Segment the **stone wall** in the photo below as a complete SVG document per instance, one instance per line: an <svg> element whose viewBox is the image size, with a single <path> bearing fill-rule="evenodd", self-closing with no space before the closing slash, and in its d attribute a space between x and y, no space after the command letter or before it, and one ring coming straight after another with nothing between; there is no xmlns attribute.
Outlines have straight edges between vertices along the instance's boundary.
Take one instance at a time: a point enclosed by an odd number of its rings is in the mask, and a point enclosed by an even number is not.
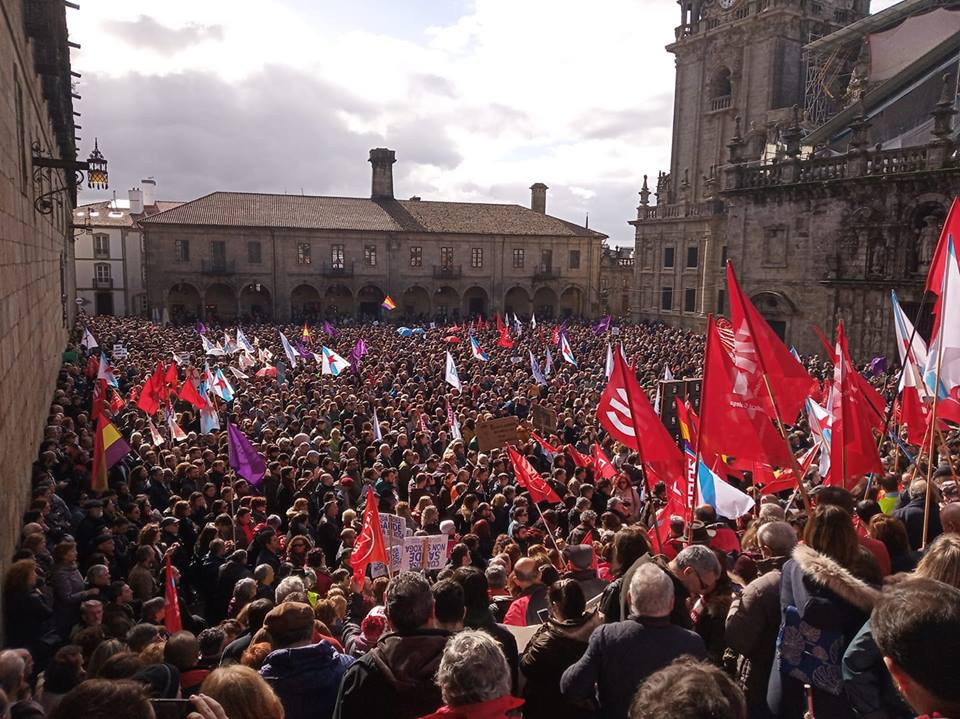
<svg viewBox="0 0 960 719"><path fill-rule="evenodd" d="M35 188L30 158L30 143L36 139L46 149L56 154L56 143L39 77L34 72L32 45L25 36L21 0L0 0L0 460L3 500L0 504L0 570L4 569L14 549L23 511L29 498L30 471L42 434L75 307L74 292L73 246L69 239L70 201L67 193L61 193L52 213L47 216L34 211Z"/></svg>

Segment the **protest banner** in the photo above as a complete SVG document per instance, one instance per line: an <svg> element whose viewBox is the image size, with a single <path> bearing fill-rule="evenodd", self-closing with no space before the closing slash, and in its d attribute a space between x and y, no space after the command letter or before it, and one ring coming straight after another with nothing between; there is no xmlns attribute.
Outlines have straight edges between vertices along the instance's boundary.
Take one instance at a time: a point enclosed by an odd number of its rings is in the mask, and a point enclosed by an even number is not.
<svg viewBox="0 0 960 719"><path fill-rule="evenodd" d="M399 571L414 571L440 569L446 565L447 557L447 548L449 537L444 534L424 537L420 536L412 536L404 538L402 558Z"/></svg>
<svg viewBox="0 0 960 719"><path fill-rule="evenodd" d="M379 513L379 519L389 562L389 566L379 562L371 563L371 576L375 578L380 576L391 575L400 570L405 537L408 530L404 518L397 515Z"/></svg>
<svg viewBox="0 0 960 719"><path fill-rule="evenodd" d="M538 403L531 406L531 421L535 429L543 435L547 436L557 430L557 412Z"/></svg>
<svg viewBox="0 0 960 719"><path fill-rule="evenodd" d="M480 451L486 451L496 448L500 448L509 443L517 442L517 426L519 422L518 417L512 416L483 421L476 424L476 431L478 444Z"/></svg>

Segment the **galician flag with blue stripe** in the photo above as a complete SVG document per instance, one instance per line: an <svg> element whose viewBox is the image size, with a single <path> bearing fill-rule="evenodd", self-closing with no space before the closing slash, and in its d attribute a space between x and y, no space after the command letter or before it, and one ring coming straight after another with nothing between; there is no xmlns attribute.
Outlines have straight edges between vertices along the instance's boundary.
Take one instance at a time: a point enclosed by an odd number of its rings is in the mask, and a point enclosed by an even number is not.
<svg viewBox="0 0 960 719"><path fill-rule="evenodd" d="M561 353L564 360L576 367L577 363L575 359L568 339L566 333L562 333L561 336Z"/></svg>
<svg viewBox="0 0 960 719"><path fill-rule="evenodd" d="M534 379L539 385L546 385L547 381L540 369L537 361L531 349L529 350L529 354L531 366L531 372Z"/></svg>
<svg viewBox="0 0 960 719"><path fill-rule="evenodd" d="M281 331L280 334L281 342L285 353L293 368L297 367L297 354L288 340Z"/></svg>
<svg viewBox="0 0 960 719"><path fill-rule="evenodd" d="M470 343L472 356L476 359L483 361L489 361L489 355L483 351L475 337L470 334Z"/></svg>
<svg viewBox="0 0 960 719"><path fill-rule="evenodd" d="M326 346L322 346L321 371L324 375L338 376L345 370L350 367L350 363L341 356Z"/></svg>
<svg viewBox="0 0 960 719"><path fill-rule="evenodd" d="M119 387L117 379L109 365L106 355L102 351L100 356L97 379L103 379L111 386L115 388Z"/></svg>

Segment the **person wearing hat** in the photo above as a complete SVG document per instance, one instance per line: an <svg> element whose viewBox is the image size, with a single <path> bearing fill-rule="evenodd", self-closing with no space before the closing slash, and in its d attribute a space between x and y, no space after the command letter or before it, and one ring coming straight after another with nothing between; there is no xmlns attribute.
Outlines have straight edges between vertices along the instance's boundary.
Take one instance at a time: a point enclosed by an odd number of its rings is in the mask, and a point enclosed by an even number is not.
<svg viewBox="0 0 960 719"><path fill-rule="evenodd" d="M309 719L332 716L343 675L354 660L350 656L340 653L326 640L314 642L315 619L313 609L306 603L287 601L270 610L264 620L263 628L269 636L273 650L266 658L260 672L276 693L283 705L286 719Z"/></svg>
<svg viewBox="0 0 960 719"><path fill-rule="evenodd" d="M594 565L594 557L593 546L586 544L575 545L571 544L564 547L563 556L567 563L567 570L562 578L575 580L579 584L584 596L589 601L603 592L608 583L598 577Z"/></svg>
<svg viewBox="0 0 960 719"><path fill-rule="evenodd" d="M175 699L180 697L180 672L175 666L165 663L161 663L145 667L133 675L132 679L142 684L152 699Z"/></svg>

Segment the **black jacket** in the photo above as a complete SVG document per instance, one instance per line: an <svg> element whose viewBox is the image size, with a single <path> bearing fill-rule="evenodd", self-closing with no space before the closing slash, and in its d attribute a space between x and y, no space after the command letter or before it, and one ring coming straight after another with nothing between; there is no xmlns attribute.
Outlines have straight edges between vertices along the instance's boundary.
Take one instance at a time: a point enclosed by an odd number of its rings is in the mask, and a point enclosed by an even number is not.
<svg viewBox="0 0 960 719"><path fill-rule="evenodd" d="M408 633L390 633L383 636L376 647L353 663L343 677L333 719L367 719L371 717L390 717L394 719L416 719L437 710L443 703L435 678L443 650L450 635L448 631L436 629L421 629Z"/></svg>

